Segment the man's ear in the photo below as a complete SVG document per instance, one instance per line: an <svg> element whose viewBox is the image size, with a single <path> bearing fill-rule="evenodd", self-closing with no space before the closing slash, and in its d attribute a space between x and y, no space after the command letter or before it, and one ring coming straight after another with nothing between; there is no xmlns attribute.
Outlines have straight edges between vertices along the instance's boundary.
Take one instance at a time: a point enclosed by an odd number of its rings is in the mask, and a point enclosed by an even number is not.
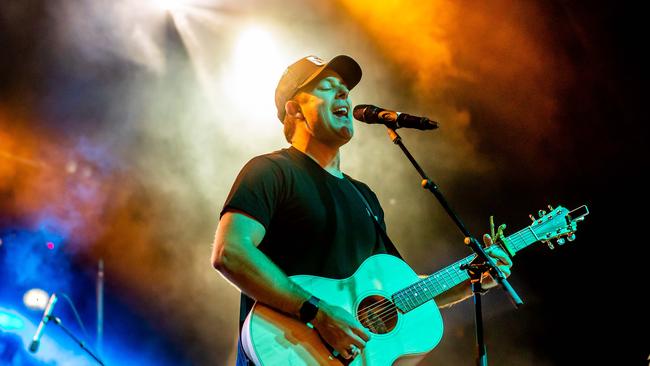
<svg viewBox="0 0 650 366"><path fill-rule="evenodd" d="M293 100L290 100L285 103L285 111L287 115L290 115L297 119L304 119L299 103Z"/></svg>

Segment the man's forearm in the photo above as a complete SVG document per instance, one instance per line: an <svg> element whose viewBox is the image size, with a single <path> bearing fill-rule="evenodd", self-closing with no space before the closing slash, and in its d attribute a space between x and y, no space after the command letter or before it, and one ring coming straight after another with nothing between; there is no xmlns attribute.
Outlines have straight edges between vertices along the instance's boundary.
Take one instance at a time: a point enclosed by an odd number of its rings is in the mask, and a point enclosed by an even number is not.
<svg viewBox="0 0 650 366"><path fill-rule="evenodd" d="M436 303L439 308L449 307L472 296L471 286L468 280L454 287L435 297L434 299Z"/></svg>
<svg viewBox="0 0 650 366"><path fill-rule="evenodd" d="M230 250L222 253L219 265L215 267L220 273L243 292L254 299L298 318L300 308L303 302L309 298L311 294L289 279L284 272L275 265L267 256L254 246L232 246Z"/></svg>

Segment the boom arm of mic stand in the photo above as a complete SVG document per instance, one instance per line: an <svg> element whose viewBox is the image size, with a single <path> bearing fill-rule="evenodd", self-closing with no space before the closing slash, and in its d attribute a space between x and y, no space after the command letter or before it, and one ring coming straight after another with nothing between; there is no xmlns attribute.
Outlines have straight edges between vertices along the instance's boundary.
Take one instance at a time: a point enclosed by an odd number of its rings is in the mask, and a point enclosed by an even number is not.
<svg viewBox="0 0 650 366"><path fill-rule="evenodd" d="M64 326L59 318L52 316L49 318L56 324L72 339L85 351L101 366L105 366L105 363L87 347L85 343L73 334L68 328Z"/></svg>

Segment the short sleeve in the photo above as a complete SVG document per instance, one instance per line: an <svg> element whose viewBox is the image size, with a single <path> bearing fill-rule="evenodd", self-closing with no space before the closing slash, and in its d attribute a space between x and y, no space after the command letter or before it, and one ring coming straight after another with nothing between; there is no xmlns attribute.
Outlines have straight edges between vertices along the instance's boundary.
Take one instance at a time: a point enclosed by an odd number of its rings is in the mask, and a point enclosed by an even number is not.
<svg viewBox="0 0 650 366"><path fill-rule="evenodd" d="M264 156L259 156L250 160L242 169L238 175L224 204L220 217L226 212L234 210L242 211L250 215L258 221L267 229L282 197L284 182L284 177L278 164L273 161L269 158Z"/></svg>

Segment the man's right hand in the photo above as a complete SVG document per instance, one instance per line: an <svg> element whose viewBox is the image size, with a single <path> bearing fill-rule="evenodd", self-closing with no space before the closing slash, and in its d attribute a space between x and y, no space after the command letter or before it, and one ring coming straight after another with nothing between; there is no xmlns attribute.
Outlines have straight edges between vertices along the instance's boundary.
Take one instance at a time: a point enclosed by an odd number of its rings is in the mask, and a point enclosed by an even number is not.
<svg viewBox="0 0 650 366"><path fill-rule="evenodd" d="M330 305L321 300L319 305L319 309L316 316L311 323L327 343L346 359L349 359L355 356L352 345L356 347L360 353L364 349L366 344L370 339L370 335L351 314L341 307Z"/></svg>

